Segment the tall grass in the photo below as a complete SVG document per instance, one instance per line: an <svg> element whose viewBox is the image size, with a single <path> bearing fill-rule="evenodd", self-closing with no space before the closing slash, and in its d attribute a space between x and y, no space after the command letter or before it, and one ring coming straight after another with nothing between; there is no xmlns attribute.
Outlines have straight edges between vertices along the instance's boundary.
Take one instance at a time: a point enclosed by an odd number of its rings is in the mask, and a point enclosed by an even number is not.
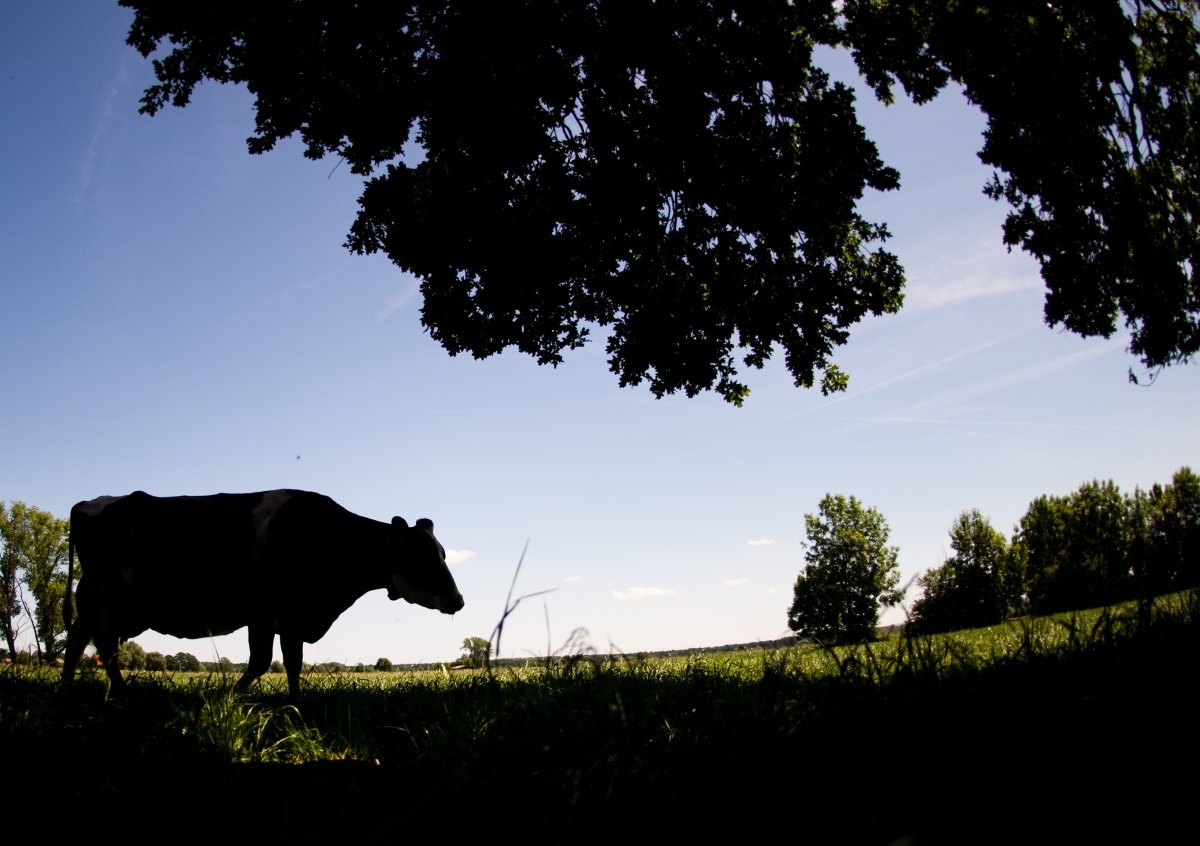
<svg viewBox="0 0 1200 846"><path fill-rule="evenodd" d="M662 658L596 654L575 634L569 650L523 666L494 666L468 674L437 671L306 677L301 702L293 707L280 686L260 683L241 695L222 676L131 674L125 703L106 703L102 677L85 678L67 693L56 690L57 674L17 668L0 671L0 745L10 771L65 786L65 802L130 797L171 803L176 793L211 795L247 825L272 802L304 812L292 820L271 814L270 834L296 842L327 842L331 829L356 842L398 842L397 815L405 814L407 828L448 824L455 833L484 835L502 825L536 842L611 842L635 832L708 836L731 824L743 838L785 827L790 839L824 843L1027 842L1046 836L1101 839L1139 817L1152 789L1156 811L1142 824L1148 833L1192 799L1168 773L1166 761L1196 754L1199 740L1189 698L1200 644L1200 602L1190 593L1137 604L1010 622L993 628L829 648L802 646Z"/></svg>

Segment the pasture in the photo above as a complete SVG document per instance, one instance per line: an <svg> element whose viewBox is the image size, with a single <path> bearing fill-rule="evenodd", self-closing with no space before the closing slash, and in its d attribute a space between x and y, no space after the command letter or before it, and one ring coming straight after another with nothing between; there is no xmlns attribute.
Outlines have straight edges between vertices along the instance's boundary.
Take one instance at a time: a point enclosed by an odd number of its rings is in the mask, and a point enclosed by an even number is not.
<svg viewBox="0 0 1200 846"><path fill-rule="evenodd" d="M87 674L68 693L57 690L58 672L14 668L0 672L0 741L9 793L20 810L58 834L76 825L82 834L119 818L122 838L157 841L165 830L252 843L411 843L423 835L456 842L499 839L564 844L695 838L912 846L916 844L1163 841L1193 816L1198 735L1193 700L1200 615L1198 595L1189 592L1142 603L1008 623L988 629L827 649L811 645L668 657L577 654L472 672L429 671L306 676L299 706L287 705L284 677L269 674L244 694L234 692L232 675L131 673L126 701L106 702L103 676Z"/></svg>

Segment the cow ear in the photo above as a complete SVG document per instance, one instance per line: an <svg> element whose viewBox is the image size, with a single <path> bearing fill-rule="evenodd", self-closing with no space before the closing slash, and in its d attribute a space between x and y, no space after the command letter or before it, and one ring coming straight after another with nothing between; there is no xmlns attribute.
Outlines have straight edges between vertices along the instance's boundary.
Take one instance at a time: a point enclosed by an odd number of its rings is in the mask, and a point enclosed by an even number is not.
<svg viewBox="0 0 1200 846"><path fill-rule="evenodd" d="M406 520L402 517L398 516L393 516L391 523L393 527L405 529L408 528L408 524Z"/></svg>
<svg viewBox="0 0 1200 846"><path fill-rule="evenodd" d="M431 534L433 533L434 527L432 520L425 518L419 518L416 522L416 527L425 531Z"/></svg>

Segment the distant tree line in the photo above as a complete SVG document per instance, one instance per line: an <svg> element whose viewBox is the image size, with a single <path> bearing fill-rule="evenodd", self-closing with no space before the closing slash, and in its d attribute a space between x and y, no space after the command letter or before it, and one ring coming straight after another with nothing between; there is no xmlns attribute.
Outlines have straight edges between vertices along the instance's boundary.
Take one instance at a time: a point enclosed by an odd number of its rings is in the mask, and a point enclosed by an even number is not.
<svg viewBox="0 0 1200 846"><path fill-rule="evenodd" d="M1200 478L1186 465L1176 472L1170 482L1123 494L1113 481L1092 480L1066 496L1043 495L1033 500L1008 539L976 508L962 512L950 528L951 556L916 579L920 593L909 610L906 632L924 634L988 626L1019 614L1044 614L1088 608L1200 586ZM875 636L880 609L901 602L896 548L888 545L888 525L880 514L852 497L829 494L821 501L817 515L806 515L806 564L796 581L788 626L803 639L826 644L869 640Z"/></svg>
<svg viewBox="0 0 1200 846"><path fill-rule="evenodd" d="M909 626L915 632L932 632L991 625L1014 613L1042 614L1093 607L1200 586L1200 478L1186 465L1173 474L1171 482L1123 494L1113 481L1092 480L1065 497L1044 495L1032 501L1008 541L976 510L962 513L950 531L953 553L942 565L925 573L918 581L923 592L911 609Z"/></svg>
<svg viewBox="0 0 1200 846"><path fill-rule="evenodd" d="M949 530L952 555L917 579L919 594L910 607L905 629L914 635L988 626L1018 614L1042 614L1093 607L1200 586L1200 477L1183 465L1168 482L1123 494L1112 480L1087 482L1067 496L1041 495L1031 502L1008 539L977 509L962 511ZM905 593L899 586L898 549L888 545L889 527L881 514L852 497L826 494L816 514L805 515L806 563L796 581L787 624L800 638L823 643L860 641L875 637L881 607L899 604ZM0 659L49 664L60 656L64 647L62 609L67 576L68 522L19 501L0 505L0 618L5 640ZM227 658L205 663L188 653L147 652L135 642L122 643L118 657L123 667L156 671L236 671L244 668ZM332 662L304 666L304 670L331 673L404 670L437 667L441 664L399 665L382 656L373 665ZM479 668L495 662L486 638L465 638L457 665ZM17 639L28 632L33 646L26 654L17 649ZM277 660L270 671L284 672Z"/></svg>
<svg viewBox="0 0 1200 846"><path fill-rule="evenodd" d="M154 651L148 652L134 640L122 642L118 649L118 659L123 669L159 672L183 672L240 673L246 669L246 662L235 662L224 655L215 661L201 661L190 653L181 652L171 655ZM303 663L302 672L333 673L390 671L397 667L387 658L380 658L372 665L360 663L349 665L339 662ZM271 663L269 672L279 674L285 673L283 663L277 660Z"/></svg>

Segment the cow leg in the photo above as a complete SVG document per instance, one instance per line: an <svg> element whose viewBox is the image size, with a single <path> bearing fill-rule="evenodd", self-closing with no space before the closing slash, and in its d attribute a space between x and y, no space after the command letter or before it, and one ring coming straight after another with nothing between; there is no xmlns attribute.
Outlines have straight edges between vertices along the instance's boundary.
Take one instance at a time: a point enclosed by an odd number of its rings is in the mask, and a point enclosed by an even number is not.
<svg viewBox="0 0 1200 846"><path fill-rule="evenodd" d="M299 636L280 634L280 641L284 664L287 676L290 700L295 701L299 698L300 678L302 667L303 641Z"/></svg>
<svg viewBox="0 0 1200 846"><path fill-rule="evenodd" d="M67 642L65 648L62 681L64 686L69 684L73 681L77 667L87 643L90 637L81 620L77 618L72 623L68 630Z"/></svg>
<svg viewBox="0 0 1200 846"><path fill-rule="evenodd" d="M97 652L101 655L109 682L109 697L119 698L125 691L125 683L120 671L118 652L119 639L116 634L110 634L106 632L93 636Z"/></svg>
<svg viewBox="0 0 1200 846"><path fill-rule="evenodd" d="M275 635L272 626L261 624L253 624L248 627L249 637L249 660L245 671L237 683L237 689L242 692L254 681L266 673L270 666L273 652L273 643Z"/></svg>

